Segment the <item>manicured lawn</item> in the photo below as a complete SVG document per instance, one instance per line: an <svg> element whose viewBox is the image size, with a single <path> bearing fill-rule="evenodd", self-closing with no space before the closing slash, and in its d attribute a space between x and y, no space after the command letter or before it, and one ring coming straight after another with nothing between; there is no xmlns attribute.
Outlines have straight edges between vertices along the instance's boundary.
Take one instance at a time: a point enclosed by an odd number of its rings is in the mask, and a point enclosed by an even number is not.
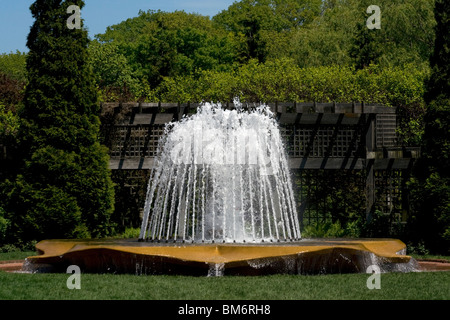
<svg viewBox="0 0 450 320"><path fill-rule="evenodd" d="M0 261L17 260L22 260L30 256L38 255L37 254L37 253L33 251L25 251L27 252L19 251L14 251L12 252L0 253Z"/></svg>
<svg viewBox="0 0 450 320"><path fill-rule="evenodd" d="M450 272L390 273L381 275L381 289L369 290L366 285L369 274L350 274L311 276L283 275L252 277L230 277L145 276L125 275L109 275L81 274L81 290L69 290L66 285L69 274L29 274L0 272L0 299L27 300L43 299L58 300L108 300L112 299L129 300L253 300L288 300L321 299L330 300L342 299L373 300L386 299L390 300L409 299L431 300L440 299L446 300L450 299Z"/></svg>
<svg viewBox="0 0 450 320"><path fill-rule="evenodd" d="M111 300L234 300L304 300L313 299L334 300L338 299L353 300L385 300L450 300L450 272L381 273L381 289L369 290L366 285L369 274L352 274L309 276L280 275L256 277L198 277L176 276L147 276L99 274L81 274L81 290L69 290L66 285L69 274L33 274L0 272L0 299L25 300ZM9 253L0 253L0 260L19 260L35 254L35 252L13 252ZM426 257L447 259L450 257ZM419 259L424 257L415 256Z"/></svg>

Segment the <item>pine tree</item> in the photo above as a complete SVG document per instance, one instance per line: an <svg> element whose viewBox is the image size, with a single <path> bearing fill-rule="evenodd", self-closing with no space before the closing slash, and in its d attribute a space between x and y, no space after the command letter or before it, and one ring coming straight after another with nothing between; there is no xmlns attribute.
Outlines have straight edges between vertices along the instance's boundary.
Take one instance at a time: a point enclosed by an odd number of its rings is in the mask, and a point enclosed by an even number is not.
<svg viewBox="0 0 450 320"><path fill-rule="evenodd" d="M430 60L432 70L425 97L427 108L425 119L425 126L423 150L423 156L417 166L413 197L416 201L415 232L415 239L419 238L434 252L448 254L450 249L450 3L445 0L437 0L435 5L436 29L436 36L434 53Z"/></svg>
<svg viewBox="0 0 450 320"><path fill-rule="evenodd" d="M70 29L67 25L67 20L71 14L66 12L69 5L77 5L80 9L85 5L83 0L36 0L30 8L35 21L31 28L27 41L29 52L27 59L28 84L26 88L23 107L19 114L22 122L19 132L19 154L23 162L15 181L11 183L11 189L8 195L9 201L7 211L12 222L12 231L16 239L24 240L39 240L45 238L78 237L99 237L108 234L111 229L110 217L113 211L114 191L109 169L107 151L99 142L99 107L93 74L88 65L88 38L86 29Z"/></svg>
<svg viewBox="0 0 450 320"><path fill-rule="evenodd" d="M382 40L381 37L381 30L369 30L364 23L358 23L357 26L358 30L355 36L352 41L352 45L349 50L349 55L355 65L356 69L363 69L370 66L372 64L377 64L382 54L382 48L380 44Z"/></svg>
<svg viewBox="0 0 450 320"><path fill-rule="evenodd" d="M365 10L362 6L358 12L363 13L358 19L359 22L356 25L356 31L351 41L351 45L348 50L348 54L352 61L356 69L363 69L372 64L378 64L383 52L382 51L382 44L384 41L384 31L377 29L369 29L366 24L366 20L368 17Z"/></svg>

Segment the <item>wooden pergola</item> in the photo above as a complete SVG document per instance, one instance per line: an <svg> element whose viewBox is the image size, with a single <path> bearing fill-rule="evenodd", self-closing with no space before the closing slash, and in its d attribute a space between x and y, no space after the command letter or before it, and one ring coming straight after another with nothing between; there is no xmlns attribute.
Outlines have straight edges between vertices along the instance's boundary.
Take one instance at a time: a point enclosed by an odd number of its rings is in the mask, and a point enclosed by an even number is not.
<svg viewBox="0 0 450 320"><path fill-rule="evenodd" d="M365 174L366 215L369 220L375 209L376 200L376 172L386 172L399 171L403 172L403 180L407 177L415 160L420 154L420 148L403 146L397 136L397 117L396 108L376 104L354 103L320 103L276 102L267 104L277 119L287 149L291 170L362 170ZM110 169L115 170L147 170L152 168L154 157L157 151L158 140L163 135L166 123L179 120L184 116L195 113L199 103L106 103L102 105L104 112L108 112L110 124L103 124L103 135L110 152ZM407 197L402 196L402 216L406 215L408 210ZM404 180L399 188L390 188L397 193L405 192ZM222 108L235 109L234 103L222 103ZM248 104L245 108L253 108L260 104Z"/></svg>

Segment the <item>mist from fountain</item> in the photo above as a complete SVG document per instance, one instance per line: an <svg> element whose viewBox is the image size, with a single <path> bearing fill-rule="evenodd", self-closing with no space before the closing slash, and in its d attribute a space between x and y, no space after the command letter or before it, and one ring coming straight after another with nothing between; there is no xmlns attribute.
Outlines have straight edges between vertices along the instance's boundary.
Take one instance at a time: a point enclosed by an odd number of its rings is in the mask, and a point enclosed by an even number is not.
<svg viewBox="0 0 450 320"><path fill-rule="evenodd" d="M239 102L235 101L236 110L224 110L220 104L203 103L198 109L197 113L166 125L165 133L161 138L148 186L140 237L140 241L210 243L218 242L229 243L253 243L291 241L300 240L301 236L294 194L286 154L277 122L268 106L263 105L244 111Z"/></svg>

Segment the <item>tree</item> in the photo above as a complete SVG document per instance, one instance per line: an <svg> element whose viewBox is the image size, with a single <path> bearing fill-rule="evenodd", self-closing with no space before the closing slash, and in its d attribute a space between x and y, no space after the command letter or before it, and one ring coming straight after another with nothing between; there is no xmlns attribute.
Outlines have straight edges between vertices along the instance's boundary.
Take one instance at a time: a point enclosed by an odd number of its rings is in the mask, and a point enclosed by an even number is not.
<svg viewBox="0 0 450 320"><path fill-rule="evenodd" d="M119 50L118 46L114 43L108 43L102 44L95 40L90 42L89 47L89 63L94 73L96 86L100 91L102 101L132 101L139 91L139 84L138 79L136 79L126 58Z"/></svg>
<svg viewBox="0 0 450 320"><path fill-rule="evenodd" d="M19 112L21 123L18 132L19 145L15 157L21 162L17 176L14 180L6 183L3 192L7 199L5 209L7 217L11 222L11 238L18 241L38 240L45 238L104 236L111 231L110 216L113 212L114 192L109 170L106 148L99 144L99 106L93 75L88 63L88 42L87 31L83 29L69 29L66 23L69 16L67 9L69 5L85 6L83 0L60 1L48 0L36 0L30 8L35 21L30 30L26 44L30 50L27 57L28 84L25 91L23 106Z"/></svg>
<svg viewBox="0 0 450 320"><path fill-rule="evenodd" d="M371 65L372 64L379 64L379 60L383 53L382 49L383 35L380 33L383 31L376 29L368 29L365 23L364 19L360 19L360 21L357 25L357 32L353 39L352 45L349 50L349 55L357 69L362 69Z"/></svg>
<svg viewBox="0 0 450 320"><path fill-rule="evenodd" d="M23 100L23 93L26 82L26 54L19 51L15 53L5 54L0 54L0 103L3 103L7 109L15 111L18 104Z"/></svg>
<svg viewBox="0 0 450 320"><path fill-rule="evenodd" d="M10 78L19 82L26 82L26 54L19 51L14 52L16 53L0 54L0 72L6 75Z"/></svg>
<svg viewBox="0 0 450 320"><path fill-rule="evenodd" d="M9 75L4 73L0 70L0 103L2 103L6 106L8 110L16 110L18 105L20 104L23 98L23 93L25 85L25 81L15 79Z"/></svg>
<svg viewBox="0 0 450 320"><path fill-rule="evenodd" d="M361 65L361 59L372 60L384 67L414 65L421 69L428 69L429 59L433 49L435 19L433 14L434 0L405 0L399 1L379 0L375 3L368 0L329 0L323 2L322 13L311 23L304 27L298 29L292 36L290 46L293 50L292 56L302 67L337 64L342 65ZM373 4L379 5L381 12L381 30L367 30L365 24L370 15L366 13L367 8Z"/></svg>
<svg viewBox="0 0 450 320"><path fill-rule="evenodd" d="M299 28L308 25L319 14L321 1L313 0L242 0L231 5L228 9L221 12L213 18L214 22L220 26L234 33L238 39L242 39L243 42L241 48L240 55L244 62L256 58L259 62L263 62L269 57L275 57L274 52L283 52L283 42L290 38L290 34ZM272 46L273 42L277 45Z"/></svg>
<svg viewBox="0 0 450 320"><path fill-rule="evenodd" d="M155 11L140 12L138 17L132 18L107 28L107 32L96 36L97 40L104 45L112 44L118 47L118 52L126 58L131 68L135 78L148 84L155 89L166 76L189 76L204 70L222 70L231 68L235 60L235 39L228 33L221 29L216 28L208 17L195 14L189 14L182 11L169 12Z"/></svg>
<svg viewBox="0 0 450 320"><path fill-rule="evenodd" d="M434 252L449 254L450 244L450 119L450 2L443 0L437 0L435 6L435 15L437 24L435 29L436 35L434 53L430 60L432 71L425 95L425 100L427 107L425 118L425 127L423 151L423 156L416 168L415 177L412 184L414 205L416 210L413 222L413 229L415 241L423 241Z"/></svg>

